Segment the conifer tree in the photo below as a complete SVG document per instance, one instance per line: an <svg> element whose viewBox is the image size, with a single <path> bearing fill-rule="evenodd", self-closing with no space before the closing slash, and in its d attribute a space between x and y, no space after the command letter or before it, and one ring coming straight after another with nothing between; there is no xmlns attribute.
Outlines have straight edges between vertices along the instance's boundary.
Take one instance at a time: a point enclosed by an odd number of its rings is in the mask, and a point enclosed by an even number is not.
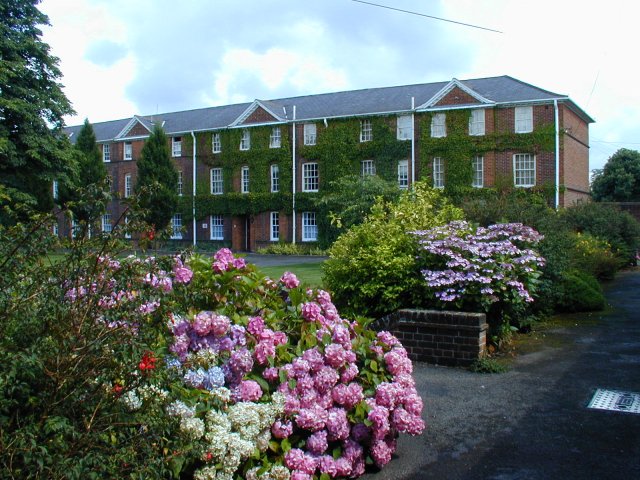
<svg viewBox="0 0 640 480"><path fill-rule="evenodd" d="M139 160L137 161L138 173L135 190L139 198L140 206L145 212L143 216L144 221L158 230L162 230L167 227L177 208L178 198L177 191L178 173L171 159L167 136L161 126L156 124L153 131L145 143Z"/></svg>

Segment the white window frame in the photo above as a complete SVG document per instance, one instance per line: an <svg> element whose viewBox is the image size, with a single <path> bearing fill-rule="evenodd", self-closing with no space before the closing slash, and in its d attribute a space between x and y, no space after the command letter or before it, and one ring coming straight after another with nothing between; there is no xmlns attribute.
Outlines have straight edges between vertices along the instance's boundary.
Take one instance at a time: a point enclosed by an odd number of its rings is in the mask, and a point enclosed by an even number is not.
<svg viewBox="0 0 640 480"><path fill-rule="evenodd" d="M80 228L81 228L79 223L76 219L72 219L71 222L71 237L75 239L76 238L78 238L81 232L80 233Z"/></svg>
<svg viewBox="0 0 640 480"><path fill-rule="evenodd" d="M433 188L444 188L444 162L442 157L434 157L433 160L432 172L433 174Z"/></svg>
<svg viewBox="0 0 640 480"><path fill-rule="evenodd" d="M104 233L111 233L113 227L111 223L111 215L110 213L106 213L102 215L102 219L101 224L103 234Z"/></svg>
<svg viewBox="0 0 640 480"><path fill-rule="evenodd" d="M373 137L372 130L372 123L370 119L360 120L360 141L361 143L365 142L372 141Z"/></svg>
<svg viewBox="0 0 640 480"><path fill-rule="evenodd" d="M59 227L57 221L57 220L53 223L52 228L52 232L54 236L58 237L59 235Z"/></svg>
<svg viewBox="0 0 640 480"><path fill-rule="evenodd" d="M413 135L413 130L412 115L397 115L397 140L411 140Z"/></svg>
<svg viewBox="0 0 640 480"><path fill-rule="evenodd" d="M477 188L484 188L484 157L480 155L477 155L472 158L472 168L473 174L472 183L472 187Z"/></svg>
<svg viewBox="0 0 640 480"><path fill-rule="evenodd" d="M271 193L275 193L279 192L279 183L280 179L279 174L279 165L277 164L272 164L270 167L270 175Z"/></svg>
<svg viewBox="0 0 640 480"><path fill-rule="evenodd" d="M272 148L281 148L281 128L278 126L274 126L276 127L272 127L272 130L270 136L270 143L269 147Z"/></svg>
<svg viewBox="0 0 640 480"><path fill-rule="evenodd" d="M57 180L53 180L52 185L52 195L54 200L58 200L59 196L59 183Z"/></svg>
<svg viewBox="0 0 640 480"><path fill-rule="evenodd" d="M401 189L408 189L409 183L409 166L408 168L409 160L398 160L397 174L398 186Z"/></svg>
<svg viewBox="0 0 640 480"><path fill-rule="evenodd" d="M536 185L537 164L535 155L530 153L519 153L513 155L513 164L514 186L522 188L532 187ZM522 164L526 161L525 165Z"/></svg>
<svg viewBox="0 0 640 480"><path fill-rule="evenodd" d="M432 117L431 124L431 138L441 138L446 137L446 113L434 113Z"/></svg>
<svg viewBox="0 0 640 480"><path fill-rule="evenodd" d="M318 192L319 188L319 174L318 163L314 162L302 163L302 171L303 175L302 182L302 192Z"/></svg>
<svg viewBox="0 0 640 480"><path fill-rule="evenodd" d="M270 241L280 241L280 231L279 212L270 212Z"/></svg>
<svg viewBox="0 0 640 480"><path fill-rule="evenodd" d="M221 137L220 133L213 133L212 136L212 153L221 153L222 149L221 141Z"/></svg>
<svg viewBox="0 0 640 480"><path fill-rule="evenodd" d="M303 125L303 131L304 145L316 145L317 137L317 128L315 123L307 123Z"/></svg>
<svg viewBox="0 0 640 480"><path fill-rule="evenodd" d="M130 174L125 174L124 181L124 198L129 198L132 194L133 188L132 179L132 175Z"/></svg>
<svg viewBox="0 0 640 480"><path fill-rule="evenodd" d="M133 151L132 142L124 142L123 149L123 160L128 161L133 159Z"/></svg>
<svg viewBox="0 0 640 480"><path fill-rule="evenodd" d="M110 149L110 144L106 143L107 144L102 144L102 152L103 162L108 164L111 160Z"/></svg>
<svg viewBox="0 0 640 480"><path fill-rule="evenodd" d="M172 137L172 157L178 157L182 156L182 137L178 136L179 137Z"/></svg>
<svg viewBox="0 0 640 480"><path fill-rule="evenodd" d="M240 147L239 147L241 151L246 151L250 150L251 144L251 140L250 133L249 129L243 129L240 143Z"/></svg>
<svg viewBox="0 0 640 480"><path fill-rule="evenodd" d="M317 241L317 236L318 230L316 212L302 212L302 242L310 242Z"/></svg>
<svg viewBox="0 0 640 480"><path fill-rule="evenodd" d="M244 165L241 169L241 193L245 194L250 192L249 191L249 167Z"/></svg>
<svg viewBox="0 0 640 480"><path fill-rule="evenodd" d="M128 215L127 217L126 215L124 218L125 231L124 236L125 239L131 239L132 237L131 232L128 231L129 219Z"/></svg>
<svg viewBox="0 0 640 480"><path fill-rule="evenodd" d="M515 133L529 133L533 131L533 106L521 106L514 108L514 129Z"/></svg>
<svg viewBox="0 0 640 480"><path fill-rule="evenodd" d="M224 240L224 216L221 214L217 214L213 215L210 215L210 240Z"/></svg>
<svg viewBox="0 0 640 480"><path fill-rule="evenodd" d="M183 195L183 172L182 170L178 170L178 174L177 191L178 195L181 196Z"/></svg>
<svg viewBox="0 0 640 480"><path fill-rule="evenodd" d="M469 121L469 136L481 136L485 135L485 109L473 109L470 114Z"/></svg>
<svg viewBox="0 0 640 480"><path fill-rule="evenodd" d="M171 219L172 233L170 238L173 240L183 240L182 228L183 224L182 223L182 215L176 212Z"/></svg>
<svg viewBox="0 0 640 480"><path fill-rule="evenodd" d="M219 195L224 193L223 178L223 169L220 167L215 167L210 169L210 193L213 195Z"/></svg>
<svg viewBox="0 0 640 480"><path fill-rule="evenodd" d="M362 177L375 175L376 171L375 164L373 160L367 159L369 160L362 160L361 163L361 175Z"/></svg>

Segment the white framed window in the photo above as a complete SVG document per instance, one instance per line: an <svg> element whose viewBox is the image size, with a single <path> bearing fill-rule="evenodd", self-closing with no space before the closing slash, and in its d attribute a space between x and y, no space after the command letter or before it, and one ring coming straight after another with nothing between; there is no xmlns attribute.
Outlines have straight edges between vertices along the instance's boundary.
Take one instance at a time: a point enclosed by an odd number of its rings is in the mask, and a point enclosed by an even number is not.
<svg viewBox="0 0 640 480"><path fill-rule="evenodd" d="M360 123L360 142L364 142L371 141L372 139L372 125L371 120L362 120Z"/></svg>
<svg viewBox="0 0 640 480"><path fill-rule="evenodd" d="M123 153L123 159L126 160L132 160L132 142L124 142Z"/></svg>
<svg viewBox="0 0 640 480"><path fill-rule="evenodd" d="M210 240L224 240L224 216L220 214L216 215L210 215Z"/></svg>
<svg viewBox="0 0 640 480"><path fill-rule="evenodd" d="M112 233L111 214L109 213L104 213L102 217L102 232L105 233Z"/></svg>
<svg viewBox="0 0 640 480"><path fill-rule="evenodd" d="M133 187L132 182L132 178L131 174L126 174L124 180L125 180L124 191L124 197L127 198L131 196L132 194L132 189Z"/></svg>
<svg viewBox="0 0 640 480"><path fill-rule="evenodd" d="M446 113L437 113L433 114L431 124L431 137L435 138L446 137Z"/></svg>
<svg viewBox="0 0 640 480"><path fill-rule="evenodd" d="M180 170L176 173L178 173L177 192L179 196L182 196L183 194L183 174L182 170Z"/></svg>
<svg viewBox="0 0 640 480"><path fill-rule="evenodd" d="M485 135L485 109L475 109L471 111L469 119L469 135L474 136L480 136Z"/></svg>
<svg viewBox="0 0 640 480"><path fill-rule="evenodd" d="M513 156L514 184L517 187L530 187L535 186L536 172L536 160L534 155L528 153L524 154L516 154Z"/></svg>
<svg viewBox="0 0 640 480"><path fill-rule="evenodd" d="M302 165L303 169L303 181L302 190L305 192L317 192L319 188L319 178L318 163L305 163Z"/></svg>
<svg viewBox="0 0 640 480"><path fill-rule="evenodd" d="M316 124L308 123L309 124L304 124L303 129L304 145L316 145Z"/></svg>
<svg viewBox="0 0 640 480"><path fill-rule="evenodd" d="M79 223L76 219L72 219L71 224L71 234L72 238L77 238L80 236L81 232L81 228Z"/></svg>
<svg viewBox="0 0 640 480"><path fill-rule="evenodd" d="M220 153L222 150L220 133L213 133L212 136L212 153Z"/></svg>
<svg viewBox="0 0 640 480"><path fill-rule="evenodd" d="M242 131L242 135L240 145L240 150L241 150L245 151L250 149L251 144L250 137L250 132L247 128Z"/></svg>
<svg viewBox="0 0 640 480"><path fill-rule="evenodd" d="M413 135L413 130L412 115L399 115L397 118L397 140L410 140Z"/></svg>
<svg viewBox="0 0 640 480"><path fill-rule="evenodd" d="M243 166L241 170L241 193L249 193L249 167L247 166Z"/></svg>
<svg viewBox="0 0 640 480"><path fill-rule="evenodd" d="M172 234L170 238L174 240L180 240L183 238L182 233L182 214L174 214L171 220L172 230Z"/></svg>
<svg viewBox="0 0 640 480"><path fill-rule="evenodd" d="M525 106L523 107L515 107L514 117L515 119L515 126L514 124L515 133L528 133L533 131L533 106Z"/></svg>
<svg viewBox="0 0 640 480"><path fill-rule="evenodd" d="M472 159L472 171L473 173L472 186L478 188L482 188L484 185L484 156L474 156Z"/></svg>
<svg viewBox="0 0 640 480"><path fill-rule="evenodd" d="M270 168L271 190L274 193L279 192L279 165L277 164L273 164Z"/></svg>
<svg viewBox="0 0 640 480"><path fill-rule="evenodd" d="M102 146L103 162L107 163L111 161L110 148L110 144L103 144Z"/></svg>
<svg viewBox="0 0 640 480"><path fill-rule="evenodd" d="M270 136L270 148L280 148L281 146L281 131L280 127L273 127Z"/></svg>
<svg viewBox="0 0 640 480"><path fill-rule="evenodd" d="M366 176L375 175L376 173L375 164L373 160L364 160L362 161L361 162L361 175L362 177Z"/></svg>
<svg viewBox="0 0 640 480"><path fill-rule="evenodd" d="M59 184L57 180L53 180L52 185L52 195L54 200L57 200L59 197Z"/></svg>
<svg viewBox="0 0 640 480"><path fill-rule="evenodd" d="M172 156L175 157L180 157L182 154L182 144L181 137L172 137Z"/></svg>
<svg viewBox="0 0 640 480"><path fill-rule="evenodd" d="M398 184L399 188L403 189L407 189L409 184L408 160L400 160L398 163L397 174Z"/></svg>
<svg viewBox="0 0 640 480"><path fill-rule="evenodd" d="M128 226L129 224L129 218L130 217L126 216L124 218L124 227L125 225L124 238L126 239L130 239L132 238L131 233Z"/></svg>
<svg viewBox="0 0 640 480"><path fill-rule="evenodd" d="M218 195L223 194L223 173L222 168L210 168L210 193L214 195Z"/></svg>
<svg viewBox="0 0 640 480"><path fill-rule="evenodd" d="M279 213L279 212L270 212L270 241L279 241L280 237Z"/></svg>
<svg viewBox="0 0 640 480"><path fill-rule="evenodd" d="M52 225L52 232L54 236L58 237L59 235L59 229L57 221Z"/></svg>
<svg viewBox="0 0 640 480"><path fill-rule="evenodd" d="M302 241L317 241L317 236L318 230L317 226L316 213L314 212L303 212L302 217Z"/></svg>
<svg viewBox="0 0 640 480"><path fill-rule="evenodd" d="M433 160L433 188L444 188L444 170L443 159L440 157L435 157Z"/></svg>

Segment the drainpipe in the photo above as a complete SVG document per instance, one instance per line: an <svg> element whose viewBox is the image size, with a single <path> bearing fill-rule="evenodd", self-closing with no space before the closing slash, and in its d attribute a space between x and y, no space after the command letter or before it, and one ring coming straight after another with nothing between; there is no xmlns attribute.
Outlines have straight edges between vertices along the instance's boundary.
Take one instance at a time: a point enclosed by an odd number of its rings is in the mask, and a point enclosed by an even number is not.
<svg viewBox="0 0 640 480"><path fill-rule="evenodd" d="M560 183L560 153L559 130L559 114L558 103L557 99L554 99L555 130L555 205L556 211L559 207L559 199L560 191L559 193Z"/></svg>
<svg viewBox="0 0 640 480"><path fill-rule="evenodd" d="M294 104L293 109L293 124L292 147L292 174L293 178L292 183L292 223L293 221L292 229L292 233L293 237L292 242L294 245L296 242L296 235L297 231L296 224L296 206L295 202L296 198L296 122L295 124L296 116L296 107Z"/></svg>
<svg viewBox="0 0 640 480"><path fill-rule="evenodd" d="M414 126L415 118L414 120L415 114L415 97L411 97L411 107L412 111L411 116L412 126L411 149L411 186L413 189L413 185L415 182L415 124Z"/></svg>
<svg viewBox="0 0 640 480"><path fill-rule="evenodd" d="M192 204L193 226L193 246L195 247L197 243L196 236L197 238L197 231L196 208L195 204L196 194L196 153L197 149L196 144L196 138L193 130L191 133L193 144L192 174Z"/></svg>

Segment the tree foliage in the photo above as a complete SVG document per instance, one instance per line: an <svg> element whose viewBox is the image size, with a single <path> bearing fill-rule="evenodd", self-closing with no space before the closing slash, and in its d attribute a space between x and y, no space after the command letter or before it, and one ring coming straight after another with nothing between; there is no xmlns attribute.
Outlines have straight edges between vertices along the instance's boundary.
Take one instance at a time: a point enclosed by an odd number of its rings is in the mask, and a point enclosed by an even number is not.
<svg viewBox="0 0 640 480"><path fill-rule="evenodd" d="M25 204L42 212L49 211L53 206L51 183L55 178L62 184L68 183L73 167L68 141L62 132L63 116L74 112L58 81L62 74L57 66L58 59L50 55L49 46L41 40L39 25L48 25L48 18L36 8L37 0L2 0L0 4L0 190L0 203L3 207L0 221L8 222L8 211L18 203Z"/></svg>
<svg viewBox="0 0 640 480"><path fill-rule="evenodd" d="M173 214L177 211L178 198L177 191L178 173L171 159L167 137L160 125L155 125L153 132L145 143L137 163L138 175L135 189L140 199L140 205L145 211L143 217L146 223L153 226L156 230L161 230L167 227Z"/></svg>
<svg viewBox="0 0 640 480"><path fill-rule="evenodd" d="M640 152L628 149L620 149L610 157L602 170L595 172L592 184L592 192L593 198L597 201L622 202L627 201L640 201Z"/></svg>

